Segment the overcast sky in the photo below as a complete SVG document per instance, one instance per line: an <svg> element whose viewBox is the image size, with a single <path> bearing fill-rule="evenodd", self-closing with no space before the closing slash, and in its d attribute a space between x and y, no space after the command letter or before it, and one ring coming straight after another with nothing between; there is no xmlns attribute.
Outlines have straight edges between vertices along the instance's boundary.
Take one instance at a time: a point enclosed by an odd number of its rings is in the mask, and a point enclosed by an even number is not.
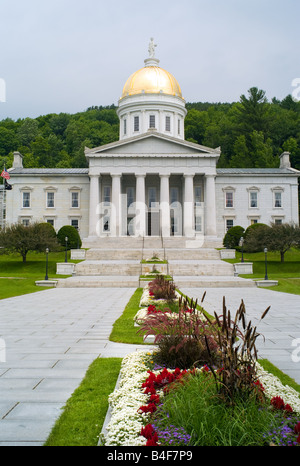
<svg viewBox="0 0 300 466"><path fill-rule="evenodd" d="M249 88L255 86L266 91L269 101L275 96L280 99L293 92L292 81L300 76L300 0L147 0L0 0L0 120L9 117L15 119L62 112L73 113L86 110L89 106L117 104L126 80L132 73L144 66L144 60L148 55L148 44L151 36L157 45L156 57L160 59L160 66L173 74L178 81L187 102L229 102L238 101L241 94L246 94ZM4 82L6 90L4 98Z"/></svg>

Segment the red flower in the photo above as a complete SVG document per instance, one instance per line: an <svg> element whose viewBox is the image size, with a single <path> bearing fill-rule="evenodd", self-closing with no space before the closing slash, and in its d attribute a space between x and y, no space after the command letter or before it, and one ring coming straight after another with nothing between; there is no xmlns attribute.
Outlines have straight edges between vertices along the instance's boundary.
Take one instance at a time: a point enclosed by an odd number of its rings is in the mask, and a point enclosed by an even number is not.
<svg viewBox="0 0 300 466"><path fill-rule="evenodd" d="M146 445L147 446L156 446L158 445L157 441L158 443L158 437L156 431L153 436L151 438L147 440Z"/></svg>
<svg viewBox="0 0 300 466"><path fill-rule="evenodd" d="M293 413L293 411L292 407L288 404L287 403L284 407L284 410L291 413L292 411Z"/></svg>
<svg viewBox="0 0 300 466"><path fill-rule="evenodd" d="M160 400L159 395L153 394L150 396L150 400L149 401L153 403L157 403L156 404L160 402Z"/></svg>
<svg viewBox="0 0 300 466"><path fill-rule="evenodd" d="M156 411L157 409L156 405L154 403L150 403L147 405L142 406L138 409L144 413L152 413Z"/></svg>
<svg viewBox="0 0 300 466"><path fill-rule="evenodd" d="M141 429L141 435L148 439L152 437L154 430L152 424L147 424L146 426Z"/></svg>
<svg viewBox="0 0 300 466"><path fill-rule="evenodd" d="M299 422L295 425L294 430L294 431L296 434L300 434L300 422ZM297 440L298 442L298 439Z"/></svg>
<svg viewBox="0 0 300 466"><path fill-rule="evenodd" d="M285 404L282 398L278 396L276 396L271 399L271 405L276 409L284 409Z"/></svg>
<svg viewBox="0 0 300 466"><path fill-rule="evenodd" d="M155 313L157 312L156 307L155 305L149 305L147 311L149 313Z"/></svg>

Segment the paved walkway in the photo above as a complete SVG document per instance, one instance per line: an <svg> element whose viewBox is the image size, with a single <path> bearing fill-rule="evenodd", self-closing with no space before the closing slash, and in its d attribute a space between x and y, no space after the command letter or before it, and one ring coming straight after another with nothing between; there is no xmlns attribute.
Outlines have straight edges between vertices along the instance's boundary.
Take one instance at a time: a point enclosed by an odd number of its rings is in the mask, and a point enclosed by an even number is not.
<svg viewBox="0 0 300 466"><path fill-rule="evenodd" d="M9 445L43 445L68 398L79 385L84 376L89 365L96 357L122 357L140 347L133 345L123 345L109 342L108 338L115 320L121 315L135 288L57 288L0 301L0 337L5 344L6 361L2 363L4 352L0 347L0 446ZM266 340L258 339L259 356L267 358L275 365L300 383L300 362L293 362L291 353L297 349L291 345L294 340L300 338L300 296L293 295L257 288L206 288L205 308L210 312L222 310L222 299L225 295L227 305L233 314L243 298L245 302L248 320L256 324L266 307L272 305L269 314L258 326L258 331L264 335ZM204 289L186 288L181 290L191 297L201 299Z"/></svg>
<svg viewBox="0 0 300 466"><path fill-rule="evenodd" d="M212 314L215 310L218 314L222 313L223 296L225 296L226 307L231 311L233 317L243 298L245 305L247 323L251 320L252 324L257 326L257 332L261 334L257 339L256 346L258 350L258 357L267 359L277 367L300 384L300 295L295 295L273 291L254 287L256 288L206 288L182 288L181 291L191 297L200 301L203 295L204 291L206 291L203 307ZM260 321L261 316L268 306L272 306L264 319Z"/></svg>
<svg viewBox="0 0 300 466"><path fill-rule="evenodd" d="M43 445L68 398L79 385L92 361L98 357L123 357L128 353L135 351L138 347L134 345L122 345L108 341L113 323L121 315L135 288L63 289L53 289L0 301L0 336L5 342L6 362L2 362L4 351L0 352L0 446Z"/></svg>

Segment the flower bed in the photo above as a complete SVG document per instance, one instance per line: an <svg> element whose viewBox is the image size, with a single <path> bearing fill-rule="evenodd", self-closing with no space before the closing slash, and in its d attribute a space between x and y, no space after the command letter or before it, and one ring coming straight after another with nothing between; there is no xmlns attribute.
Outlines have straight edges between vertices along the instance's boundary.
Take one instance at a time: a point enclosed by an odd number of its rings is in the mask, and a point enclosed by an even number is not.
<svg viewBox="0 0 300 466"><path fill-rule="evenodd" d="M156 411L157 405L163 395L163 391L168 383L183 376L187 371L173 370L162 368L149 371L153 354L145 351L138 351L125 357L122 364L119 387L110 395L109 400L112 411L110 422L107 426L107 435L105 441L105 446L120 446L173 445L176 439L175 445L183 445L189 443L189 435L179 426L173 426L173 431L163 432L157 432L157 428L151 421L152 413ZM257 371L260 383L263 385L265 394L272 401L271 405L275 408L288 412L292 410L300 416L300 401L299 394L293 389L282 384L278 378L267 372L257 363ZM282 432L283 437L288 430L288 434L293 440L294 444L300 443L300 424L292 420L290 427L285 425ZM266 433L267 441L272 444L272 435L276 436L276 433ZM277 436L282 434L277 432Z"/></svg>

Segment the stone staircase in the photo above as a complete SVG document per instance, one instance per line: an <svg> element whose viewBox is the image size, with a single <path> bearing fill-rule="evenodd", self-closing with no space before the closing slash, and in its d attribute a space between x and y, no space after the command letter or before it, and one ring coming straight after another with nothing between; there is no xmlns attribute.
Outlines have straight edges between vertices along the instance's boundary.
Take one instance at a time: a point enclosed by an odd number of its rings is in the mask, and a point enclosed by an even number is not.
<svg viewBox="0 0 300 466"><path fill-rule="evenodd" d="M164 266L164 272L173 276L174 281L178 287L201 287L256 286L253 281L239 278L234 276L234 266L221 260L219 251L213 248L199 247L200 243L195 240L174 237L166 239L158 237L137 238L133 237L114 238L106 237L94 241L86 252L85 260L75 265L75 274L70 278L58 281L57 287L133 287L144 286L149 282L140 280L140 275L145 273L145 268L141 262L142 259L146 260L155 256L168 262Z"/></svg>

